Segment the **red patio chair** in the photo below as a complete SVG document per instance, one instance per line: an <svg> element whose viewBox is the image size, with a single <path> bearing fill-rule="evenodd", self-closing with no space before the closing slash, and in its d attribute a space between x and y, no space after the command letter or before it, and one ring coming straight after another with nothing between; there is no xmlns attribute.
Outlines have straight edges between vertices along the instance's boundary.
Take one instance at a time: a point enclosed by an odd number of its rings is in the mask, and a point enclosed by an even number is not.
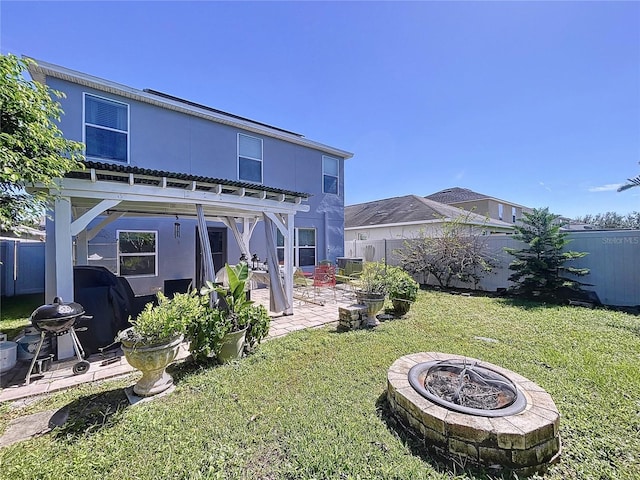
<svg viewBox="0 0 640 480"><path fill-rule="evenodd" d="M319 265L314 268L313 279L313 284L315 295L316 296L322 293L322 288L331 288L334 296L334 300L337 300L336 295L336 273L334 265Z"/></svg>

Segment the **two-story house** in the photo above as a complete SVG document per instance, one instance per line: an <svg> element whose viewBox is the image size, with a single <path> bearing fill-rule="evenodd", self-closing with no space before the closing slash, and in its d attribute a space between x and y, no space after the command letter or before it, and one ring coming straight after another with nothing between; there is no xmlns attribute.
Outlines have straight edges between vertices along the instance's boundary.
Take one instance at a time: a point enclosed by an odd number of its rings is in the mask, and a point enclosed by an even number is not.
<svg viewBox="0 0 640 480"><path fill-rule="evenodd" d="M85 170L71 172L59 182L61 188L47 224L46 268L46 299L61 295L65 300L73 298L73 265L102 265L127 278L137 294L159 291L167 279L192 279L195 284L212 275L227 263L236 264L241 255L274 261L284 266L283 289L289 301L284 312L292 313L292 279L294 266L311 267L323 259L335 260L343 251L344 201L344 160L353 156L349 152L307 139L303 135L152 90L140 90L41 61L28 69L33 79L65 94L60 101L64 113L59 126L65 137L86 144Z"/></svg>
<svg viewBox="0 0 640 480"><path fill-rule="evenodd" d="M523 212L530 213L531 209L513 202L503 200L467 189L458 187L454 187L445 189L425 197L425 198L466 210L488 217L492 219L514 224L518 222L523 216Z"/></svg>

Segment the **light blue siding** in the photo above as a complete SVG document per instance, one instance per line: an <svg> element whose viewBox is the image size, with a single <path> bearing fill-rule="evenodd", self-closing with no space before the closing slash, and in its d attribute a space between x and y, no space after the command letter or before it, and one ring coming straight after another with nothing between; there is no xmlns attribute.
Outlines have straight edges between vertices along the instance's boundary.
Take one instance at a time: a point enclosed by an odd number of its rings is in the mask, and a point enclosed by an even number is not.
<svg viewBox="0 0 640 480"><path fill-rule="evenodd" d="M47 78L49 87L65 92L66 98L60 100L64 113L59 126L67 138L81 141L83 137L83 94L87 93L129 104L129 166L232 180L238 180L237 147L240 132L263 140L263 186L307 193L311 195L307 202L311 211L295 214L295 227L311 227L317 229L317 260L334 259L343 254L344 196L344 159L329 155L339 160L339 195L323 194L323 175L322 166L324 151L290 142L153 105L106 93L55 78ZM111 225L90 243L101 243L100 237L106 236L115 239L115 229L151 229L150 224L156 225L159 232L159 274L157 279L131 279L135 293L146 293L162 284L163 279L191 277L195 275L195 222L191 220L181 221L181 238L178 246L173 235L173 218L148 220L149 219L121 219ZM266 251L263 228L259 225L252 238L251 249L263 259ZM233 264L241 254L234 237L228 232L228 258Z"/></svg>

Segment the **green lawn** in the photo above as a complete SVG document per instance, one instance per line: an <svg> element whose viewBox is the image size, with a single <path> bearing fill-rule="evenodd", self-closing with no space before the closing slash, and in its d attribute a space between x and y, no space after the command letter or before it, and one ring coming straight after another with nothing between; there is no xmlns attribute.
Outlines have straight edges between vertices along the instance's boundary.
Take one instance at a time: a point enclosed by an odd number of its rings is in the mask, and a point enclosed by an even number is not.
<svg viewBox="0 0 640 480"><path fill-rule="evenodd" d="M387 368L400 356L419 351L439 351L466 355L510 368L542 386L552 395L561 413L562 458L545 479L640 479L640 318L618 312L511 302L497 299L422 292L407 318L384 323L373 331L337 333L333 327L299 332L263 344L254 356L224 367L198 368L185 365L174 369L177 388L173 394L145 405L128 407L121 387L132 384L135 378L87 386L54 395L26 406L0 405L0 431L15 416L68 405L72 415L67 425L51 434L0 450L0 477L10 479L60 479L64 478L145 479L183 478L188 479L417 479L484 478L481 474L447 469L425 455L389 418L385 396ZM476 336L494 338L497 344L479 340Z"/></svg>
<svg viewBox="0 0 640 480"><path fill-rule="evenodd" d="M44 294L35 294L31 295L25 295L14 297L2 297L0 301L0 332L7 334L9 339L15 339L25 327L31 325L29 319L30 314L38 307L44 304Z"/></svg>

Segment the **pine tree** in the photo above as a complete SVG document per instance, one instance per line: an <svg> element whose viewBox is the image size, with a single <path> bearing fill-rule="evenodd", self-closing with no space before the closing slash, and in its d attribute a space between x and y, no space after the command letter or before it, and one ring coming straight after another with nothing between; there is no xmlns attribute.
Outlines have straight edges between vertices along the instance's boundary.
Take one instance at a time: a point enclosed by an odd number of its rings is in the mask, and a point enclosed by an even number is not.
<svg viewBox="0 0 640 480"><path fill-rule="evenodd" d="M556 298L560 288L567 287L573 290L579 290L582 283L573 278L569 278L563 275L582 276L589 274L589 269L565 266L566 262L586 256L587 252L564 251L565 246L570 242L566 234L560 230L561 226L557 220L559 216L549 212L548 208L535 209L530 213L525 213L521 224L516 226L517 234L513 237L526 243L527 247L522 249L504 248L507 252L516 258L508 267L514 272L508 279L516 284L512 289L518 294L529 297L539 297L549 299Z"/></svg>

